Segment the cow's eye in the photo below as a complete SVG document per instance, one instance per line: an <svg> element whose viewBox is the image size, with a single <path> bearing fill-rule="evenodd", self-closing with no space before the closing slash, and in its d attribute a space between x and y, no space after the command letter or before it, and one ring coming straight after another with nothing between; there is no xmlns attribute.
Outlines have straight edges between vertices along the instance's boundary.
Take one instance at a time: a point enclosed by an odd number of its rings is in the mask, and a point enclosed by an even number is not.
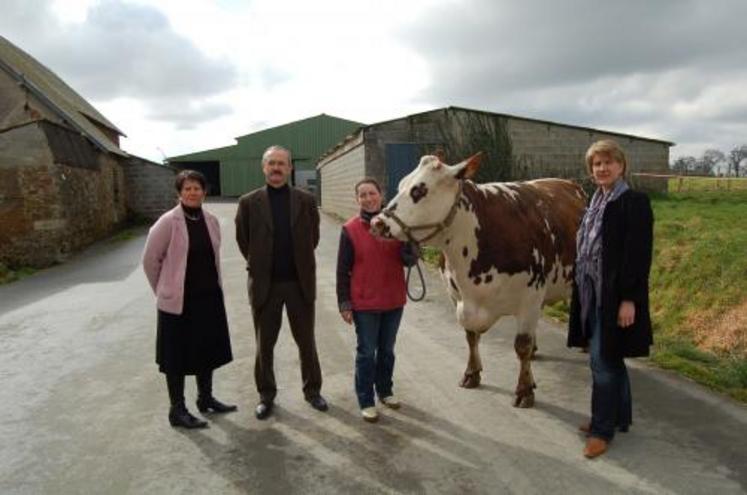
<svg viewBox="0 0 747 495"><path fill-rule="evenodd" d="M417 185L412 187L410 191L410 195L414 203L416 203L426 196L428 191L426 184L422 182Z"/></svg>

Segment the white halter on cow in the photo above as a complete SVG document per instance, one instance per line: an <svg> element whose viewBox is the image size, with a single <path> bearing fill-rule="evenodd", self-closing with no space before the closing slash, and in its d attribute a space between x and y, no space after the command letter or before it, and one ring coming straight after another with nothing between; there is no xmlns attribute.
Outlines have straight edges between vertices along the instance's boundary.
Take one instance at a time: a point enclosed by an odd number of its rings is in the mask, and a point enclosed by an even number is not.
<svg viewBox="0 0 747 495"><path fill-rule="evenodd" d="M372 222L372 232L442 249L444 257L441 273L456 310L457 321L465 329L470 352L466 370L460 385L469 388L479 386L482 366L478 348L480 335L486 331L502 316L515 315L518 324L514 347L521 364L514 406L531 407L534 402L534 381L531 370L531 358L535 344L536 328L543 304L569 297L576 246L576 234L585 206L585 195L579 186L567 180L545 179L523 182L476 184L469 180L479 169L481 153L454 166L445 165L435 156L423 156L417 168L400 182L397 194Z"/></svg>

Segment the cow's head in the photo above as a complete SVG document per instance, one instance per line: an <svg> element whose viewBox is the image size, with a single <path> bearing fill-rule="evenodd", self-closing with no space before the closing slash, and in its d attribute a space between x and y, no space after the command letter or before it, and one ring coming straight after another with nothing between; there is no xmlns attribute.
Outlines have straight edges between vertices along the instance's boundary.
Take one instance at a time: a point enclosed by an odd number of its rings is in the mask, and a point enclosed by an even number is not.
<svg viewBox="0 0 747 495"><path fill-rule="evenodd" d="M403 241L414 241L419 244L430 239L451 222L458 206L462 180L472 178L479 168L483 153L478 153L458 164L451 166L444 164L437 156L427 155L422 157L418 166L408 175L400 181L397 194L377 217L372 220L372 232L376 235L396 238Z"/></svg>

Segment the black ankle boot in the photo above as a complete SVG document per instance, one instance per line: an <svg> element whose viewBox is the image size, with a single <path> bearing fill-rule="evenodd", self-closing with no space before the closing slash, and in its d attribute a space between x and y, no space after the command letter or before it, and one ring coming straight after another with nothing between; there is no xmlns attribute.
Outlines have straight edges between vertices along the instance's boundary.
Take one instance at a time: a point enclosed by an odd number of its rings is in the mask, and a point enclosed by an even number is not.
<svg viewBox="0 0 747 495"><path fill-rule="evenodd" d="M237 410L237 405L230 405L222 403L210 395L209 397L198 397L196 404L199 411L203 413L211 411L215 413L225 413L232 412Z"/></svg>
<svg viewBox="0 0 747 495"><path fill-rule="evenodd" d="M204 428L208 426L208 423L193 416L187 409L183 402L172 406L169 413L169 421L172 427L183 427L189 429L193 429Z"/></svg>
<svg viewBox="0 0 747 495"><path fill-rule="evenodd" d="M210 411L217 413L225 413L232 412L237 410L237 406L224 404L213 397L212 392L212 378L213 374L212 369L196 374L196 379L198 390L198 398L196 404L200 412L204 413Z"/></svg>

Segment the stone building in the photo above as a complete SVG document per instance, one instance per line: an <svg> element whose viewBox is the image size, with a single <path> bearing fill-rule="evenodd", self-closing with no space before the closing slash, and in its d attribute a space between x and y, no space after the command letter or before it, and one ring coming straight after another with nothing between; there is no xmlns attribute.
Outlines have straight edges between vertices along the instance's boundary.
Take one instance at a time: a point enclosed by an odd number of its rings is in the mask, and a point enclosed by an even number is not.
<svg viewBox="0 0 747 495"><path fill-rule="evenodd" d="M48 68L4 38L0 36L0 262L10 266L46 266L60 261L72 253L108 234L128 216L128 183L125 168L130 161L158 172L158 165L130 156L119 147L119 139L124 133L119 129Z"/></svg>
<svg viewBox="0 0 747 495"><path fill-rule="evenodd" d="M317 165L321 187L321 206L326 211L346 218L357 211L353 198L353 185L364 176L374 177L381 183L386 197L391 198L396 192L399 181L416 167L421 155L442 152L447 163L455 163L479 151L485 152L486 156L476 180L480 182L518 180L546 177L559 177L585 180L584 154L590 144L598 139L611 138L621 143L628 156L630 172L667 172L671 142L596 129L456 107L448 107L362 127L321 157ZM641 179L630 174L630 180L643 186ZM656 189L656 184L645 184Z"/></svg>

